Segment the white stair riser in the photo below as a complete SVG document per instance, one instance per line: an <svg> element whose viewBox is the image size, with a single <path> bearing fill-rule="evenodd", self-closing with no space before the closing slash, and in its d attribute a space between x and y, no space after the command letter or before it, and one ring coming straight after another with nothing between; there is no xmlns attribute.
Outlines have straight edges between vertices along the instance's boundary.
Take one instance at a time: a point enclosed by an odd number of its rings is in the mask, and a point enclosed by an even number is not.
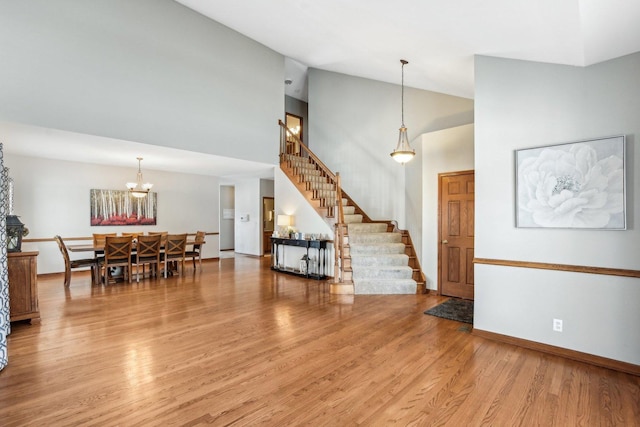
<svg viewBox="0 0 640 427"><path fill-rule="evenodd" d="M358 254L367 255L397 254L405 254L405 245L401 243L384 244L380 245L364 244L350 244L350 251L352 258Z"/></svg>
<svg viewBox="0 0 640 427"><path fill-rule="evenodd" d="M387 223L354 223L348 225L349 233L350 235L354 234L367 233L378 233L387 232Z"/></svg>
<svg viewBox="0 0 640 427"><path fill-rule="evenodd" d="M354 215L355 213L355 207L351 206L343 206L343 214L350 215Z"/></svg>
<svg viewBox="0 0 640 427"><path fill-rule="evenodd" d="M326 198L331 198L335 199L335 194L336 192L332 190L313 190L314 194L315 194L319 197Z"/></svg>
<svg viewBox="0 0 640 427"><path fill-rule="evenodd" d="M320 183L324 184L328 181L327 180L326 178L322 176L310 175L305 175L300 177L300 182L316 183Z"/></svg>
<svg viewBox="0 0 640 427"><path fill-rule="evenodd" d="M363 217L359 214L349 215L344 214L344 220L347 224L355 222L361 222Z"/></svg>
<svg viewBox="0 0 640 427"><path fill-rule="evenodd" d="M367 267L352 266L353 274L353 279L412 279L413 270L410 267L406 266Z"/></svg>
<svg viewBox="0 0 640 427"><path fill-rule="evenodd" d="M351 265L356 266L368 267L377 266L407 266L409 259L408 255L404 254L385 254L380 256L372 255L367 256L363 255L359 255L351 258Z"/></svg>
<svg viewBox="0 0 640 427"><path fill-rule="evenodd" d="M307 188L311 190L332 190L336 191L334 185L330 183L316 182L308 182L307 184Z"/></svg>
<svg viewBox="0 0 640 427"><path fill-rule="evenodd" d="M402 235L398 233L363 233L361 234L349 234L349 241L351 244L356 243L369 243L373 244L394 243L402 243Z"/></svg>
<svg viewBox="0 0 640 427"><path fill-rule="evenodd" d="M391 281L372 279L354 279L354 294L415 294L417 285L415 281L410 279L406 279Z"/></svg>

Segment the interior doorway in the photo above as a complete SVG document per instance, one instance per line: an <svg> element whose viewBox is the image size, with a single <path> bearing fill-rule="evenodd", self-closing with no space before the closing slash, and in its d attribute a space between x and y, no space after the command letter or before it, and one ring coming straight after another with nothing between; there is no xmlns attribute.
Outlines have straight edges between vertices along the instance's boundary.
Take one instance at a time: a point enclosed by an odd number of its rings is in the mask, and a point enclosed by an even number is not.
<svg viewBox="0 0 640 427"><path fill-rule="evenodd" d="M304 136L303 117L295 115L287 112L285 115L285 123L287 127L292 130L295 135L297 135L300 140L304 142Z"/></svg>
<svg viewBox="0 0 640 427"><path fill-rule="evenodd" d="M235 187L231 185L221 185L219 192L219 204L220 208L219 217L219 254L220 258L228 258L234 256L235 244Z"/></svg>
<svg viewBox="0 0 640 427"><path fill-rule="evenodd" d="M271 253L271 239L270 239L273 234L275 224L275 220L274 218L275 214L274 199L273 197L263 197L263 206L262 210L263 224L263 254L266 255Z"/></svg>
<svg viewBox="0 0 640 427"><path fill-rule="evenodd" d="M438 262L439 282L438 286L439 294L473 300L474 296L474 205L475 189L474 170L439 174L439 209L438 232L439 239Z"/></svg>

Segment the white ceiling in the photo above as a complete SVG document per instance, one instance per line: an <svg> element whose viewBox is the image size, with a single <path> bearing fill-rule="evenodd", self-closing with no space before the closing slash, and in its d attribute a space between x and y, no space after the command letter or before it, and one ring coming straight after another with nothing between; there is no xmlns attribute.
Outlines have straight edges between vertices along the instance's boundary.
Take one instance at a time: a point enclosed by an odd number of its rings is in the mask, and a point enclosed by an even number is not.
<svg viewBox="0 0 640 427"><path fill-rule="evenodd" d="M285 56L285 78L294 81L284 89L289 96L307 100L306 71L310 67L398 84L401 76L400 58L408 60L404 75L407 86L470 98L474 97L473 58L476 54L562 64L584 66L640 51L640 0L278 0L245 0L238 2L223 0L175 0L261 43ZM150 169L218 176L231 179L248 176L273 177L273 166L264 164L125 141L103 138L0 122L0 132L5 152L92 163L137 167L135 157L143 155L143 170Z"/></svg>
<svg viewBox="0 0 640 427"><path fill-rule="evenodd" d="M309 67L398 84L401 77L400 58L410 61L405 68L405 84L412 87L470 98L474 97L473 58L475 54L578 66L585 66L640 51L640 0L339 0L175 0L180 3L237 31L296 61L302 68ZM301 76L286 75L294 80L291 90ZM295 73L296 67L286 67L287 72ZM302 95L291 92L292 96L303 99Z"/></svg>

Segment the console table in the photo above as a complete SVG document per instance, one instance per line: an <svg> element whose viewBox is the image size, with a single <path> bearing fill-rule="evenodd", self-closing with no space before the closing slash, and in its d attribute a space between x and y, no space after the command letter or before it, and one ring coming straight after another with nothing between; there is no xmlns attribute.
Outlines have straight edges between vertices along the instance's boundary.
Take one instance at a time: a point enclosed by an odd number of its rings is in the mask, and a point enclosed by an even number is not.
<svg viewBox="0 0 640 427"><path fill-rule="evenodd" d="M12 252L8 253L8 269L10 309L10 321L29 320L31 324L40 322L40 317L38 303L37 276L37 251L31 251L29 252Z"/></svg>
<svg viewBox="0 0 640 427"><path fill-rule="evenodd" d="M271 270L302 276L319 280L326 279L327 257L327 246L328 240L308 240L304 239L298 240L285 238L271 237L272 250L271 254L272 258ZM306 271L286 266L285 261L285 250L287 246L292 247L298 247L306 249ZM315 264L310 264L309 253L310 248L316 250L318 256ZM313 272L310 272L310 266L315 267ZM282 251L279 250L282 245Z"/></svg>

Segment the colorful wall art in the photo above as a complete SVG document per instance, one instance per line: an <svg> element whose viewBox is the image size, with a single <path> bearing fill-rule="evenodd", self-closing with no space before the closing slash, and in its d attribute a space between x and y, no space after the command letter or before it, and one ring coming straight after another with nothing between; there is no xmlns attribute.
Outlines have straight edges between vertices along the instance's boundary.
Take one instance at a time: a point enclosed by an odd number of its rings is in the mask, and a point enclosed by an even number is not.
<svg viewBox="0 0 640 427"><path fill-rule="evenodd" d="M149 192L145 197L139 198L133 196L128 191L116 190L112 190L90 189L91 216L91 226L125 226L156 225L157 217L157 193L153 192Z"/></svg>

